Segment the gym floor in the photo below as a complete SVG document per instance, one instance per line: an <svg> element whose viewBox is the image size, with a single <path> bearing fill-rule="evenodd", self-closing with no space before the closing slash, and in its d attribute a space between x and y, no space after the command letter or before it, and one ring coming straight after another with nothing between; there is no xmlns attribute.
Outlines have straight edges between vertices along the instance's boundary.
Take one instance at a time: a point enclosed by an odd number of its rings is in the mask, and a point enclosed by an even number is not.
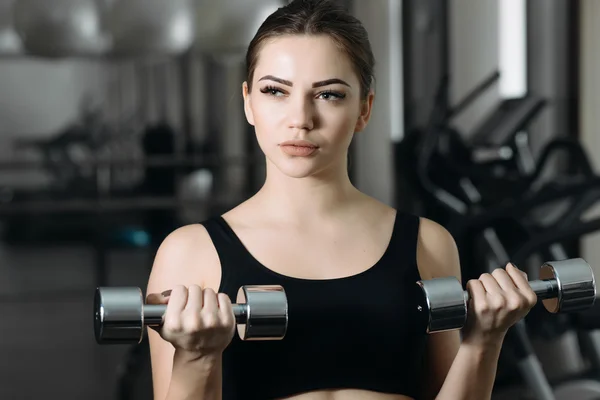
<svg viewBox="0 0 600 400"><path fill-rule="evenodd" d="M0 245L0 313L2 317L0 333L0 399L21 400L49 398L99 400L114 399L117 370L129 346L100 346L96 344L93 332L93 296L95 287L92 249L83 247L11 247ZM149 253L144 251L118 250L108 254L109 274L109 285L133 285L145 288L148 273Z"/></svg>
<svg viewBox="0 0 600 400"><path fill-rule="evenodd" d="M93 296L95 287L92 249L84 247L15 247L0 245L0 313L2 315L0 349L0 399L22 400L59 398L65 400L108 400L115 399L118 371L130 346L100 346L95 343L93 331ZM131 285L145 288L151 258L147 251L125 250L112 250L108 256L109 274L109 285ZM151 399L148 380L149 372L146 368L135 384L135 395L129 399ZM512 391L494 396L494 400L520 399L519 395Z"/></svg>

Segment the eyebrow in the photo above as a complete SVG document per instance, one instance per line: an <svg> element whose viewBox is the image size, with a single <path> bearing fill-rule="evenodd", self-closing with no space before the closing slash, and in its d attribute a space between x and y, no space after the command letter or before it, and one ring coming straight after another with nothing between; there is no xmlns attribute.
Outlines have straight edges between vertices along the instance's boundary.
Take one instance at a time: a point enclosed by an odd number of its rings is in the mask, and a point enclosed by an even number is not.
<svg viewBox="0 0 600 400"><path fill-rule="evenodd" d="M336 78L331 78L333 79L329 79L313 83L312 87L315 88L321 87L334 84L341 84L346 86L351 87L348 83L340 79ZM282 79L271 75L267 75L259 79L259 81L268 80L274 81L287 86L293 87L293 83L291 81Z"/></svg>

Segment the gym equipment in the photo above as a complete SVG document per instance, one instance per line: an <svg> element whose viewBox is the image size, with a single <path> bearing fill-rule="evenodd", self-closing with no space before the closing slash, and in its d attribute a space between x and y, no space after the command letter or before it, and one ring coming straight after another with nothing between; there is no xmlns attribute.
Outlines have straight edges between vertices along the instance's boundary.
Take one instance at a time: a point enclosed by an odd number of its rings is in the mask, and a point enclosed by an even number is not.
<svg viewBox="0 0 600 400"><path fill-rule="evenodd" d="M589 264L582 259L573 259L561 261L547 262L541 267L540 280L529 281L529 284L542 302L546 310L552 313L565 312L587 309L594 305L596 293L595 277ZM459 281L453 277L417 281L422 290L427 304L428 322L427 333L440 332L462 328L467 319L467 306L469 299L468 291L463 291Z"/></svg>
<svg viewBox="0 0 600 400"><path fill-rule="evenodd" d="M192 45L194 38L195 28L193 0L115 0L108 10L108 20L107 24L113 40L111 51L111 55L119 57L155 55L171 56L181 54L188 50Z"/></svg>
<svg viewBox="0 0 600 400"><path fill-rule="evenodd" d="M161 326L163 318L167 305L153 305L145 304L141 289L134 287L100 287L96 289L94 300L94 327L97 344L131 344L140 343L143 337L145 326ZM242 340L248 341L265 340L282 340L286 334L288 323L288 304L285 291L281 286L269 285L249 285L240 287L237 296L237 304L232 304L236 320L238 334Z"/></svg>
<svg viewBox="0 0 600 400"><path fill-rule="evenodd" d="M14 146L18 149L36 150L40 155L42 160L40 167L53 178L50 186L56 189L81 193L86 191L95 192L98 182L97 177L100 171L109 171L111 176L111 186L118 189L129 188L135 185L141 178L142 172L140 166L135 166L134 161L140 162L140 149L135 136L126 126L115 128L108 124L101 112L82 103L79 117L60 132L40 138L21 138L14 141ZM126 156L131 160L128 168L120 168L108 162L114 157L122 159ZM27 166L16 162L17 168ZM9 167L10 165L2 165L2 169ZM100 165L100 161L105 161L104 165Z"/></svg>
<svg viewBox="0 0 600 400"><path fill-rule="evenodd" d="M284 4L284 0L197 0L197 9L196 13L197 27L194 49L204 53L217 54L225 53L242 55L263 22L266 18Z"/></svg>
<svg viewBox="0 0 600 400"><path fill-rule="evenodd" d="M560 243L587 232L600 230L600 219L584 223L578 221L582 211L592 206L594 194L600 190L600 180L590 169L588 160L579 144L555 141L544 150L544 155L530 165L525 165L528 157L527 149L523 149L522 135L509 126L515 127L517 119L526 120L537 113L539 105L526 98L523 105L530 109L525 113L515 113L502 129L504 133L516 133L514 151L522 153L517 163L500 163L501 168L483 168L473 162L475 157L465 163L463 155L474 152L473 146L483 145L460 140L466 151L446 151L440 142L448 131L449 112L442 106L444 81L438 91L438 97L431 123L426 132L408 137L409 141L399 147L399 161L420 167L413 176L408 176L408 182L417 189L427 211L421 214L443 223L453 235L461 249L461 264L464 276L475 276L511 261L524 266L531 256L549 251L553 259L562 260L568 258ZM584 379L579 375L572 375L568 383L549 381L534 350L526 324L530 319L530 314L510 328L503 347L499 373L515 375L513 379L523 381L535 399L546 400L577 398L589 400L600 398L600 382ZM576 167L580 173L574 178L571 171L566 179L555 179L549 183L536 182L549 158L558 149L568 150L570 157L570 171ZM534 211L560 200L568 200L570 207L552 223L541 224ZM455 283L459 287L451 290L460 298L461 312L466 312L466 300L461 285ZM522 229L526 237L514 242L515 228ZM553 322L561 321L577 313L552 318ZM496 146L503 142L486 141L485 146ZM509 233L498 230L506 225L503 221L508 221ZM415 170L398 165L403 172ZM502 361L509 362L507 368L502 369ZM541 307L535 306L533 311L538 311ZM450 319L457 315L446 314ZM510 241L512 248L505 247ZM545 298L541 305L549 302ZM541 215L545 221L548 215Z"/></svg>
<svg viewBox="0 0 600 400"><path fill-rule="evenodd" d="M12 19L12 9L14 0L3 0L0 4L0 55L4 56L9 55L17 55L22 53L23 48L21 40L15 31Z"/></svg>
<svg viewBox="0 0 600 400"><path fill-rule="evenodd" d="M54 58L76 56L95 56L103 54L108 48L110 42L103 29L101 4L93 0L36 0L16 0L13 6L14 25L26 51L35 56Z"/></svg>

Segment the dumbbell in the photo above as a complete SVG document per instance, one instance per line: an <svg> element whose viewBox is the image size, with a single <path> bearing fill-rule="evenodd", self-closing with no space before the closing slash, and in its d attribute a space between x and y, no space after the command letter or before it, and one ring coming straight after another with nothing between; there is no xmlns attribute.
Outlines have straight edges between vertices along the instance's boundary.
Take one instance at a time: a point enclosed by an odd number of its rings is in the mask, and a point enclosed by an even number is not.
<svg viewBox="0 0 600 400"><path fill-rule="evenodd" d="M540 279L528 282L543 304L547 311L552 313L576 311L592 307L595 301L596 295L595 277L589 264L581 258L543 263L540 272ZM418 306L418 310L428 314L427 333L432 333L460 329L464 326L467 316L467 305L469 301L469 295L454 276L417 281L424 295L423 304Z"/></svg>
<svg viewBox="0 0 600 400"><path fill-rule="evenodd" d="M157 327L162 325L167 306L163 304L157 305L145 304L142 289L135 287L100 287L95 290L94 303L94 328L97 344L134 344L142 342L145 326ZM237 304L233 304L233 308L239 337L245 341L270 340L282 340L286 334L288 323L288 304L286 294L282 286L254 285L240 287L237 294Z"/></svg>

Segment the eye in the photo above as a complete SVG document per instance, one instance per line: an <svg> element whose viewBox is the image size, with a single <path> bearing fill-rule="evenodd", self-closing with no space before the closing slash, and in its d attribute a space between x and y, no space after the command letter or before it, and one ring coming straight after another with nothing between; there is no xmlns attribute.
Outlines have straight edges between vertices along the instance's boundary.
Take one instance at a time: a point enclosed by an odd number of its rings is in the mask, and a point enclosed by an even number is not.
<svg viewBox="0 0 600 400"><path fill-rule="evenodd" d="M320 92L319 97L327 101L331 101L340 100L346 97L345 94L333 91L328 91L324 92Z"/></svg>
<svg viewBox="0 0 600 400"><path fill-rule="evenodd" d="M273 86L268 86L266 87L261 89L261 93L262 93L273 96L279 96L284 95L283 91Z"/></svg>

